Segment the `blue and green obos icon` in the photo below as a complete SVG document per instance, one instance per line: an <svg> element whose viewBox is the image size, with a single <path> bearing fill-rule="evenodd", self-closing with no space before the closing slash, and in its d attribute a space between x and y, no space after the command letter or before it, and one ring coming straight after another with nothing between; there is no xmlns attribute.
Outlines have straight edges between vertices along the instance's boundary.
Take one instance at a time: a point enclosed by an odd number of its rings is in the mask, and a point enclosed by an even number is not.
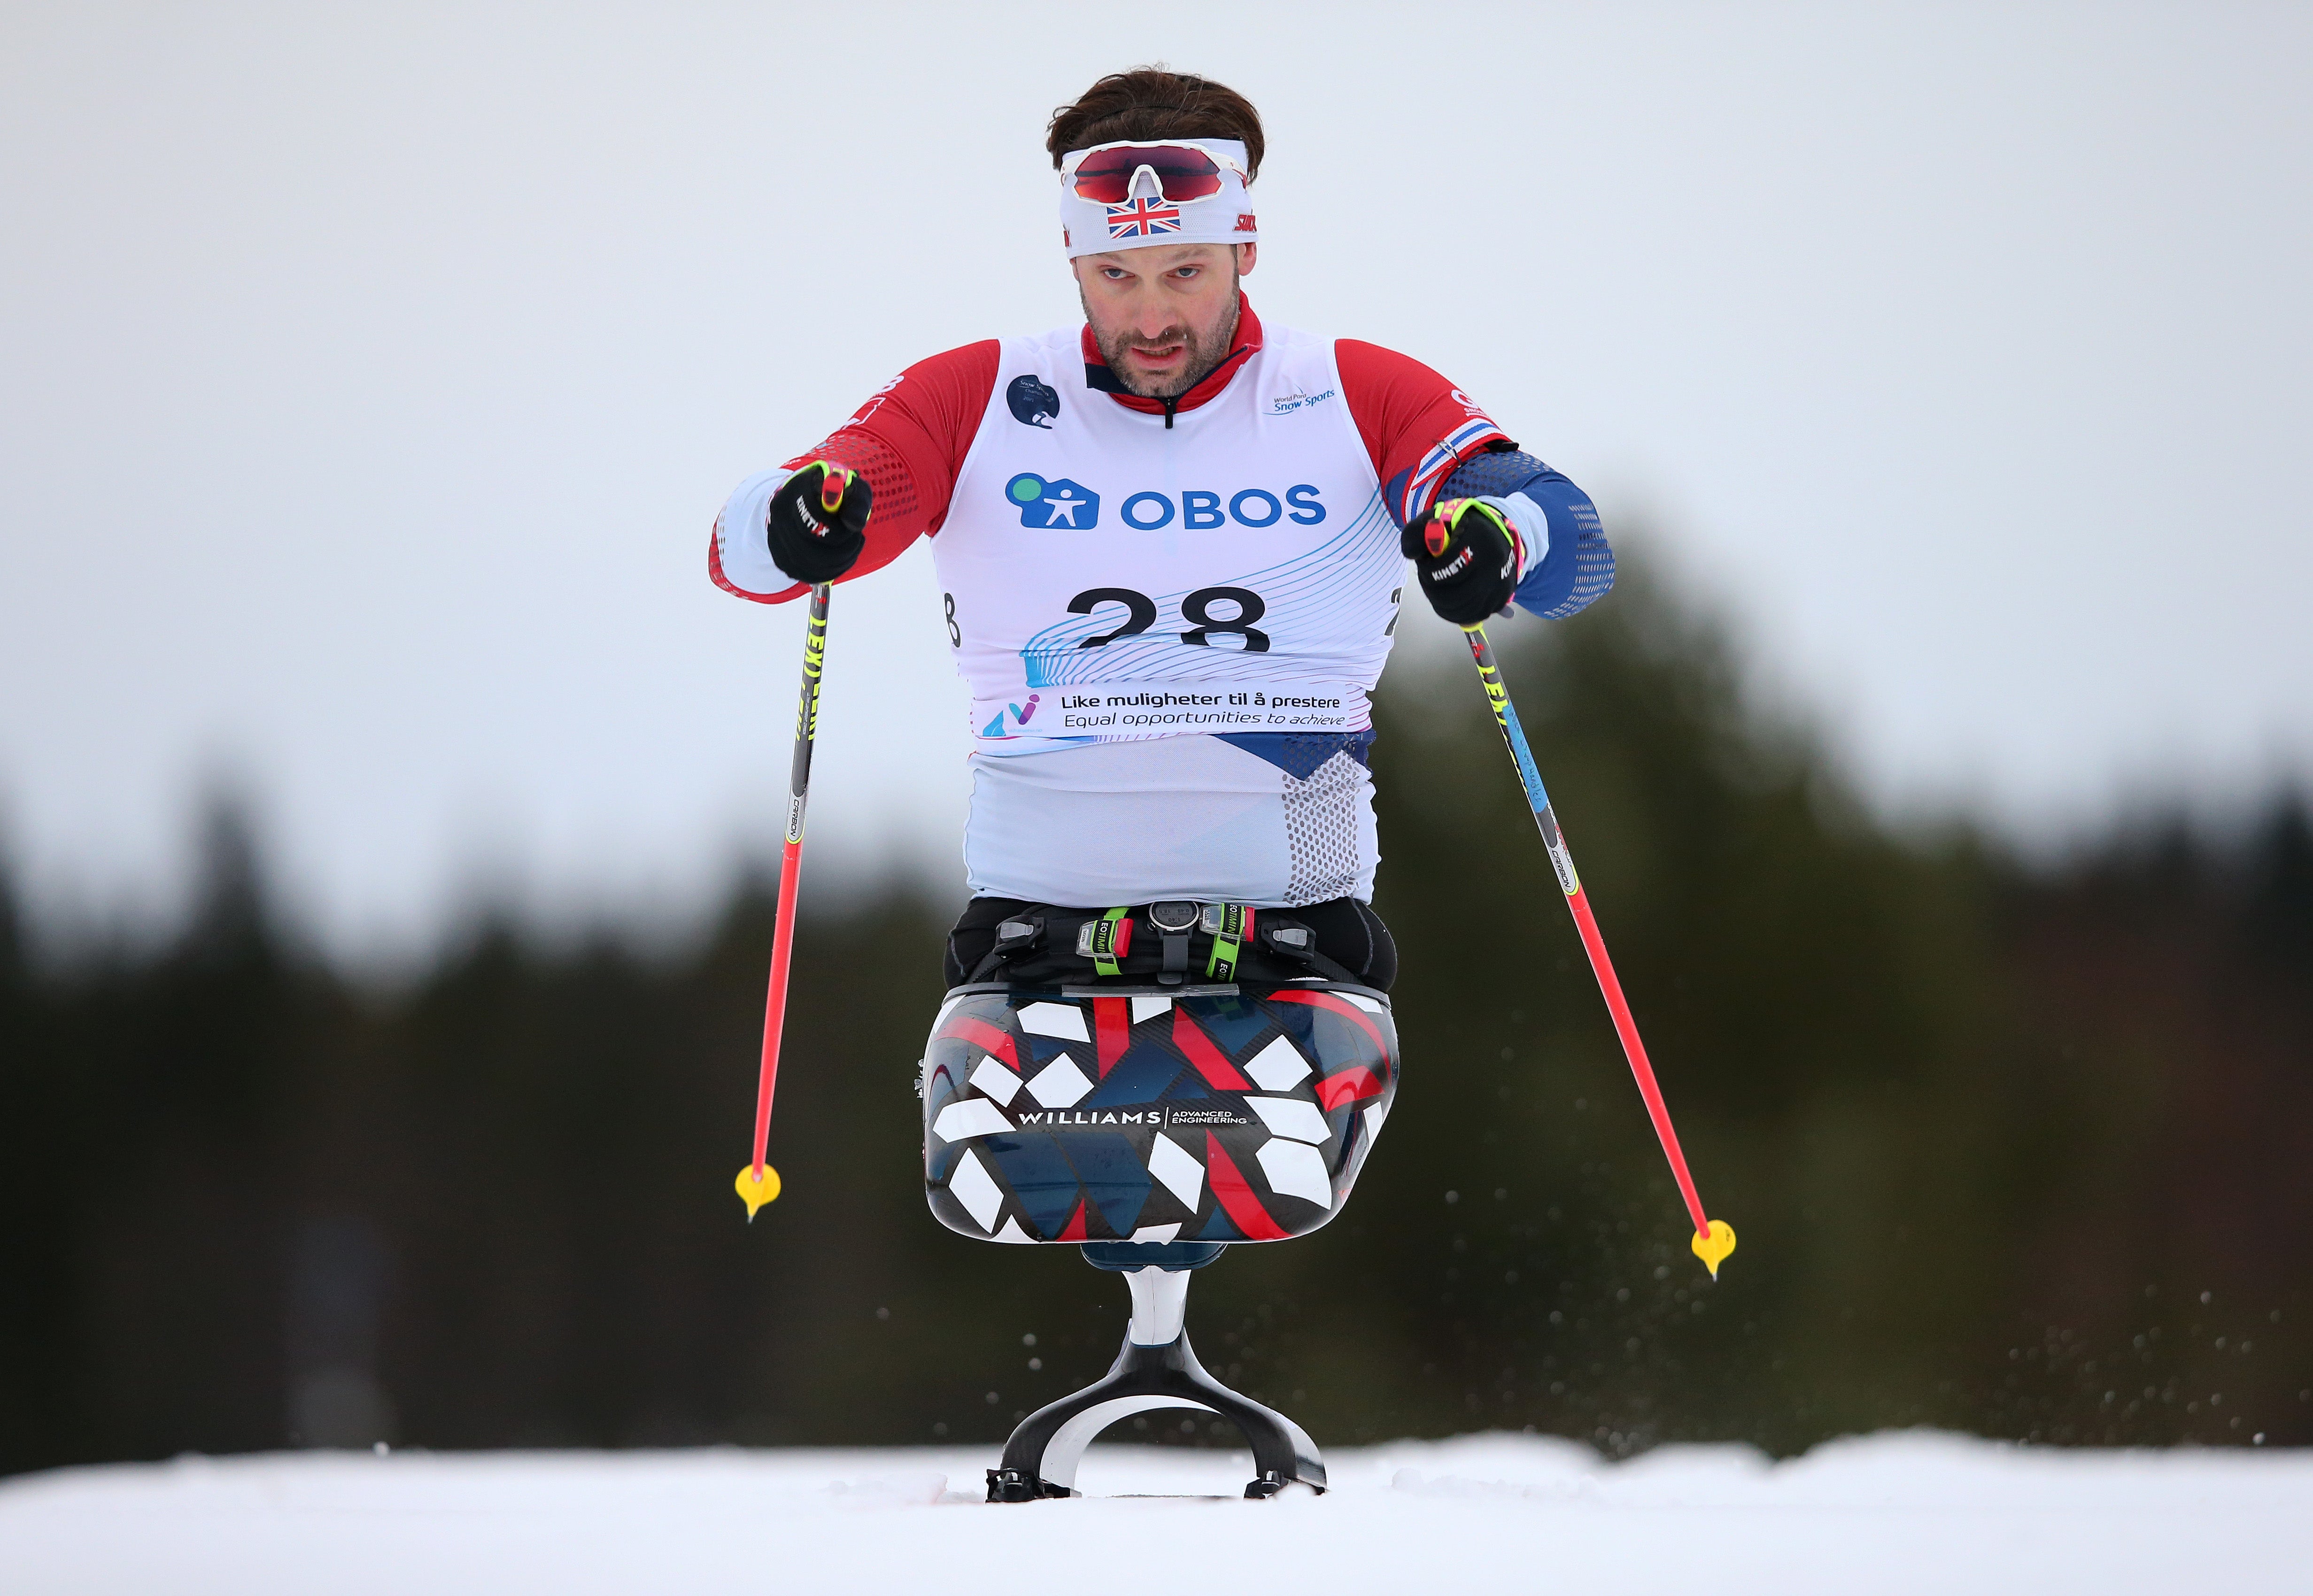
<svg viewBox="0 0 2313 1596"><path fill-rule="evenodd" d="M1049 479L1025 471L1010 478L1006 489L1008 499L1019 507L1023 527L1085 530L1097 526L1101 495L1068 478Z"/></svg>

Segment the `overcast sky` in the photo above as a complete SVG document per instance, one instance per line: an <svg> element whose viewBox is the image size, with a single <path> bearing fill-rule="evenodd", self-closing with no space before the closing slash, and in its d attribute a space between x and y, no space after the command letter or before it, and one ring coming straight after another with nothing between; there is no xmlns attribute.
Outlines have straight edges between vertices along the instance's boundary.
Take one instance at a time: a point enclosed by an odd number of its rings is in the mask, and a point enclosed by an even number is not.
<svg viewBox="0 0 2313 1596"><path fill-rule="evenodd" d="M1255 302L1270 320L1394 346L1444 370L1735 619L1771 690L1810 707L1887 813L1965 808L2031 840L2071 835L2151 794L2223 808L2313 757L2313 525L2303 480L2313 420L2313 9L2300 5L1260 5L40 6L8 0L0 20L0 844L48 904L166 905L181 877L191 794L229 771L257 794L294 901L348 951L412 945L484 883L545 906L684 907L777 830L801 618L722 596L703 574L707 526L734 481L810 444L909 360L974 338L1073 320L1042 127L1100 72L1158 58L1240 87L1269 123ZM957 885L965 710L924 552L837 596L812 841L830 871L913 861Z"/></svg>

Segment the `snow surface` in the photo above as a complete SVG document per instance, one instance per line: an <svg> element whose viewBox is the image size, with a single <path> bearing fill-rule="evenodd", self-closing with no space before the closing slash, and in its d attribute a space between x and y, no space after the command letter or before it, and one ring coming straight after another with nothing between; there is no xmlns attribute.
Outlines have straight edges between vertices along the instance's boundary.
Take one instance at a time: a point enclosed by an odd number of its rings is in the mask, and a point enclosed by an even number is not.
<svg viewBox="0 0 2313 1596"><path fill-rule="evenodd" d="M1083 1468L1086 1500L996 1507L980 1503L992 1449L431 1454L297 1453L65 1470L0 1483L0 1588L15 1596L93 1592L465 1596L466 1592L899 1593L947 1596L1236 1591L1805 1593L2303 1591L2313 1550L2313 1452L2029 1451L1918 1431L1845 1440L1779 1465L1744 1447L1668 1447L1617 1465L1563 1441L1500 1434L1340 1450L1329 1458L1335 1490L1264 1502L1131 1497L1127 1492L1236 1492L1250 1473L1242 1454L1144 1447L1095 1448Z"/></svg>

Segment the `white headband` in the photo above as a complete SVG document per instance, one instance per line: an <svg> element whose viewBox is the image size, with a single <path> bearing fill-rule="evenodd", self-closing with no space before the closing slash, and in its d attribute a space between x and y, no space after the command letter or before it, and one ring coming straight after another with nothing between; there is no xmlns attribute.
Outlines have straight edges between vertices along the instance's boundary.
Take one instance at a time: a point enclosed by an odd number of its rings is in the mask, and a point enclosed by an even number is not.
<svg viewBox="0 0 2313 1596"><path fill-rule="evenodd" d="M1236 244L1259 241L1255 220L1246 191L1246 146L1240 141L1203 138L1113 141L1063 156L1060 206L1068 258L1160 245L1192 243ZM1154 171L1145 167L1134 174L1126 204L1110 206L1077 197L1073 180L1077 163L1095 150L1122 146L1191 146L1210 154L1220 167L1223 188L1209 197L1176 203L1165 198Z"/></svg>

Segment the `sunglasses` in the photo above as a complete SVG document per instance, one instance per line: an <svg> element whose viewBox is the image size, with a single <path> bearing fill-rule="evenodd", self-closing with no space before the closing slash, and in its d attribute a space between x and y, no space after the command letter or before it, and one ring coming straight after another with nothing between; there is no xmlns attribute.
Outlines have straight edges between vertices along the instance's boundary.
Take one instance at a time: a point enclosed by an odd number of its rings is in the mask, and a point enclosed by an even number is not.
<svg viewBox="0 0 2313 1596"><path fill-rule="evenodd" d="M1071 158L1062 175L1078 198L1104 205L1126 205L1141 171L1152 173L1165 201L1179 204L1213 197L1225 187L1223 166L1243 172L1236 163L1193 146L1162 143L1126 141L1095 147Z"/></svg>

